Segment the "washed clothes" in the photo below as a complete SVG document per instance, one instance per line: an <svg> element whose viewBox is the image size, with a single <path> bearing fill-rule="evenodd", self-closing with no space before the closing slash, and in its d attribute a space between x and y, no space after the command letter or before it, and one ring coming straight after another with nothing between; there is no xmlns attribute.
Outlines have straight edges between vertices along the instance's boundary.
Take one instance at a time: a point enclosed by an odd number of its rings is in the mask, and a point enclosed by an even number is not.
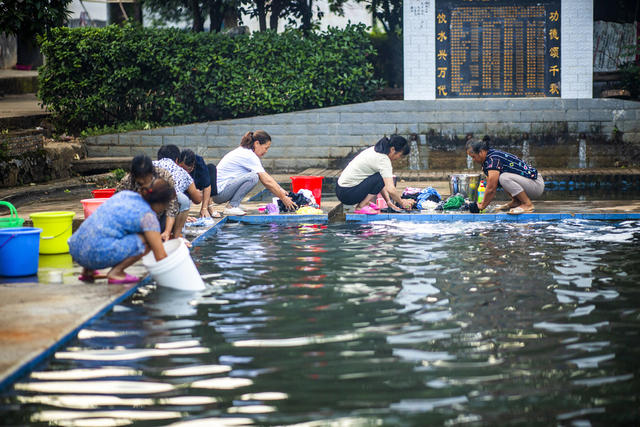
<svg viewBox="0 0 640 427"><path fill-rule="evenodd" d="M81 266L88 269L98 269L115 266L127 258L143 254L145 250L145 244L138 234L148 231L155 231L160 232L160 225L155 213L140 194L125 190L115 194L96 209L80 226L68 241L71 256Z"/></svg>
<svg viewBox="0 0 640 427"><path fill-rule="evenodd" d="M485 175L488 176L488 170L497 170L501 174L506 172L515 174L534 180L536 180L538 176L538 170L529 165L524 161L512 154L493 149L489 149L485 160L482 166Z"/></svg>
<svg viewBox="0 0 640 427"><path fill-rule="evenodd" d="M379 153L375 151L375 147L371 147L364 150L353 159L342 172L337 183L342 188L354 187L361 183L367 178L377 173L383 178L393 178L393 173L391 161L387 154Z"/></svg>
<svg viewBox="0 0 640 427"><path fill-rule="evenodd" d="M257 174L265 172L260 159L253 150L242 147L238 147L225 155L218 164L217 169L217 189L218 193L222 193L226 186L232 181L248 173L253 173Z"/></svg>

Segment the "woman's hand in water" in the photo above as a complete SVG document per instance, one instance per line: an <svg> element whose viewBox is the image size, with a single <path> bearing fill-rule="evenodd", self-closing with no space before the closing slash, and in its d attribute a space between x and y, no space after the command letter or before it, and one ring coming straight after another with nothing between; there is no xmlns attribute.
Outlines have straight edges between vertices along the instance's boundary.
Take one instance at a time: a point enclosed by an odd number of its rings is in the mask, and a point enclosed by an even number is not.
<svg viewBox="0 0 640 427"><path fill-rule="evenodd" d="M401 204L403 209L407 210L411 210L413 207L415 203L415 200L411 199L401 199Z"/></svg>

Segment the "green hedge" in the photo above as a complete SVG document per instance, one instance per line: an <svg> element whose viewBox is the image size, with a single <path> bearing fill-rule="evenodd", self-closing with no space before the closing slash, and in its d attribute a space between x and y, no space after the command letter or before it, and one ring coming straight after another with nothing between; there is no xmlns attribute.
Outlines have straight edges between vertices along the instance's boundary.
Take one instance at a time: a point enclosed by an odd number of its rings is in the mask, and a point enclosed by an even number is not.
<svg viewBox="0 0 640 427"><path fill-rule="evenodd" d="M276 113L368 101L381 83L373 78L372 57L376 54L362 24L305 36L292 30L284 33L266 32L234 37L222 34L196 33L173 29L151 29L127 25L101 28L56 28L41 42L47 65L40 68L40 82L39 97L53 113L58 125L66 131L75 132L88 128L118 125L131 122L149 122L160 125L177 124Z"/></svg>

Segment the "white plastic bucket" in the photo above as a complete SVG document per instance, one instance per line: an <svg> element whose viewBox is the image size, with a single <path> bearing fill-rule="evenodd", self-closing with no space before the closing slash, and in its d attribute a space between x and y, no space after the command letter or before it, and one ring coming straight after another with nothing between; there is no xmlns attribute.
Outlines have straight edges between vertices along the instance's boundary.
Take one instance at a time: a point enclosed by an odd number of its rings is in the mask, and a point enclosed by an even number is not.
<svg viewBox="0 0 640 427"><path fill-rule="evenodd" d="M175 239L164 242L164 247L168 257L156 262L153 252L150 252L142 258L143 265L148 269L151 275L158 285L181 290L196 291L205 289L204 283L189 253L189 250L181 239Z"/></svg>

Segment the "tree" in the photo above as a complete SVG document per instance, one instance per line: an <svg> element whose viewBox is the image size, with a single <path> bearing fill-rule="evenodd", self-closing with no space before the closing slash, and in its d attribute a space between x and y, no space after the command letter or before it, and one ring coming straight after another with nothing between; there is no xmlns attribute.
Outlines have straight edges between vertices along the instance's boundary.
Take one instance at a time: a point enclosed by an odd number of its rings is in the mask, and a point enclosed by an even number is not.
<svg viewBox="0 0 640 427"><path fill-rule="evenodd" d="M156 25L161 26L167 22L189 22L193 31L198 32L203 32L207 13L209 18L211 32L217 32L221 31L225 22L231 22L236 23L238 14L239 4L239 0L144 0L143 7L154 15L152 22Z"/></svg>
<svg viewBox="0 0 640 427"><path fill-rule="evenodd" d="M17 60L19 65L40 66L43 61L36 40L36 36L46 34L54 27L62 26L66 21L70 12L67 8L72 0L2 0L0 4L0 33L17 35Z"/></svg>
<svg viewBox="0 0 640 427"><path fill-rule="evenodd" d="M44 34L54 27L63 25L66 21L70 12L67 8L72 0L4 0L0 2L0 33L20 35L23 36L32 36Z"/></svg>

